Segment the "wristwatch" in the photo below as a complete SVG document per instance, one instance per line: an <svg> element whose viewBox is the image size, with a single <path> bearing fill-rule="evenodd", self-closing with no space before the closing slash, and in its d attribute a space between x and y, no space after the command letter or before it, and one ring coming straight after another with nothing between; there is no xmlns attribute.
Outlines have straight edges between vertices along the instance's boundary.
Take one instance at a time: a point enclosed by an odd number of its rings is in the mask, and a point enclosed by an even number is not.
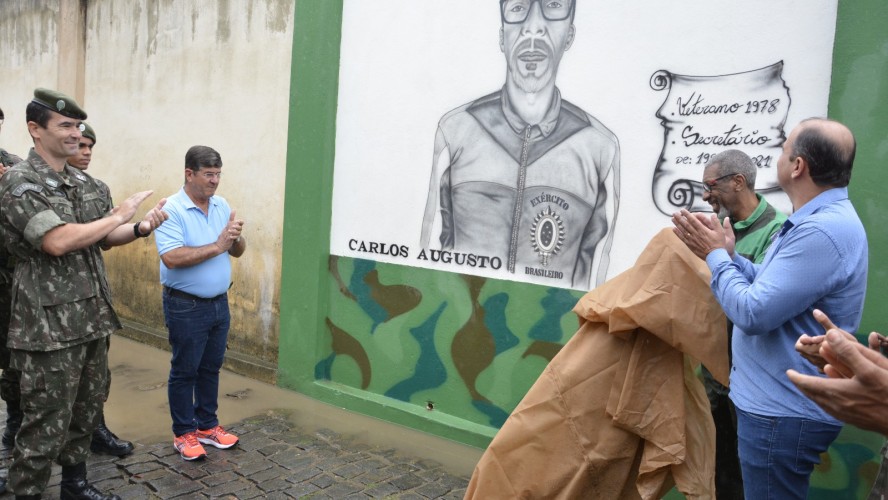
<svg viewBox="0 0 888 500"><path fill-rule="evenodd" d="M134 224L133 228L133 232L136 238L146 238L151 234L150 232L143 234L140 232L139 227L141 222L138 222Z"/></svg>

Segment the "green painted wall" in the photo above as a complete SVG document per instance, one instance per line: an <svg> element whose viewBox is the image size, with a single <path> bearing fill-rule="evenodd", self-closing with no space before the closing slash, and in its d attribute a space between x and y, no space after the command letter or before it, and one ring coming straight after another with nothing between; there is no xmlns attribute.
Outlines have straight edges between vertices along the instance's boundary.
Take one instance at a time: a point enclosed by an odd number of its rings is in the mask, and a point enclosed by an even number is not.
<svg viewBox="0 0 888 500"><path fill-rule="evenodd" d="M283 331L280 337L278 383L324 400L323 391L315 390L313 371L319 332L323 332L327 306L327 267L331 209L333 160L335 145L335 130L342 1L298 0L294 10L294 30L288 142L285 210L281 286L281 306L280 319Z"/></svg>
<svg viewBox="0 0 888 500"><path fill-rule="evenodd" d="M888 18L888 3L884 0L858 0L851 2L839 1L828 116L847 124L855 134L858 146L850 192L851 198L867 230L870 257L867 296L861 328L861 339L871 330L888 332L888 295L884 286L888 273L888 263L883 258L888 245L888 232L884 227L885 214L888 210L888 198L884 193L886 178L882 169L888 166L888 30L885 23ZM812 488L809 498L827 499L842 498L865 498L878 469L878 452L885 438L847 425L830 450L830 455L817 469L812 478Z"/></svg>
<svg viewBox="0 0 888 500"><path fill-rule="evenodd" d="M884 0L856 0L852 2L840 2L834 53L829 110L830 117L847 124L856 135L858 147L850 191L852 200L866 228L870 248L869 279L862 331L888 331L888 290L884 285L888 279L888 262L883 257L888 245L888 232L885 228L885 215L888 211L888 198L885 194L886 178L883 168L888 168L888 25L888 3Z"/></svg>
<svg viewBox="0 0 888 500"><path fill-rule="evenodd" d="M281 300L279 384L335 405L483 448L550 358L575 330L576 321L569 309L580 293L329 255L329 245L342 7L341 0L297 0L295 14ZM888 162L888 33L882 22L888 18L888 1L863 0L840 4L829 115L848 124L857 134L859 146L851 192L870 237L870 285L863 329L888 329L888 308L883 307L885 293L879 286L888 269L877 257L888 245L887 236L878 223L888 204L878 177L879 169ZM848 427L812 478L811 498L862 498L877 469L876 457L881 437Z"/></svg>

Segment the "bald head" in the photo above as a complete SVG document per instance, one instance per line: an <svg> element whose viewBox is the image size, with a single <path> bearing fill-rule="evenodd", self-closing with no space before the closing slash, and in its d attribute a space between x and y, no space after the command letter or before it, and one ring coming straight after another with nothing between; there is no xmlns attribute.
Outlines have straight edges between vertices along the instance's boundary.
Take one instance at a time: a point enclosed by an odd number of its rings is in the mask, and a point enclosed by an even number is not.
<svg viewBox="0 0 888 500"><path fill-rule="evenodd" d="M800 157L804 158L808 164L810 177L817 186L844 187L850 183L851 172L856 151L856 142L852 133L846 126L836 121L822 118L809 118L799 124L796 131L790 160Z"/></svg>

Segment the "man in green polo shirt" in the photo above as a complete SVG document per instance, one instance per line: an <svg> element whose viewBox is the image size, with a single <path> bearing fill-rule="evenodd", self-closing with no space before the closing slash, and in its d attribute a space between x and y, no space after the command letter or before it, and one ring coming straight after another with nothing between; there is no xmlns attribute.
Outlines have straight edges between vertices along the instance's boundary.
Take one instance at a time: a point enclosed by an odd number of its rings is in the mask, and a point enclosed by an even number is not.
<svg viewBox="0 0 888 500"><path fill-rule="evenodd" d="M711 158L704 170L702 182L704 187L703 200L709 203L720 219L730 217L736 240L735 251L755 263L762 262L773 235L778 231L787 217L772 206L754 190L757 167L748 155L738 150L727 150ZM704 368L702 372L716 427L716 492L719 499L743 499L743 487L737 447L737 431L734 404L730 401L728 388L715 381L710 372ZM727 326L729 357L731 342L732 324L729 320Z"/></svg>

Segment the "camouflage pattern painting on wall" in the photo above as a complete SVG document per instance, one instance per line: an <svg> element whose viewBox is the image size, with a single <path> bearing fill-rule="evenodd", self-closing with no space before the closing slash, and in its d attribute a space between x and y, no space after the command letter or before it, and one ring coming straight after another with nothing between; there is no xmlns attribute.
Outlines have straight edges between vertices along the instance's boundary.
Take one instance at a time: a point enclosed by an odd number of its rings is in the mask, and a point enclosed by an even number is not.
<svg viewBox="0 0 888 500"><path fill-rule="evenodd" d="M445 273L359 259L333 256L329 257L330 307L326 320L327 332L318 339L315 378L401 401L427 411L429 418L455 418L498 429L551 359L577 330L577 318L570 310L583 293L577 291L530 285L518 287L508 282L480 277ZM813 473L809 499L862 498L877 474L880 441L876 435L847 426Z"/></svg>

